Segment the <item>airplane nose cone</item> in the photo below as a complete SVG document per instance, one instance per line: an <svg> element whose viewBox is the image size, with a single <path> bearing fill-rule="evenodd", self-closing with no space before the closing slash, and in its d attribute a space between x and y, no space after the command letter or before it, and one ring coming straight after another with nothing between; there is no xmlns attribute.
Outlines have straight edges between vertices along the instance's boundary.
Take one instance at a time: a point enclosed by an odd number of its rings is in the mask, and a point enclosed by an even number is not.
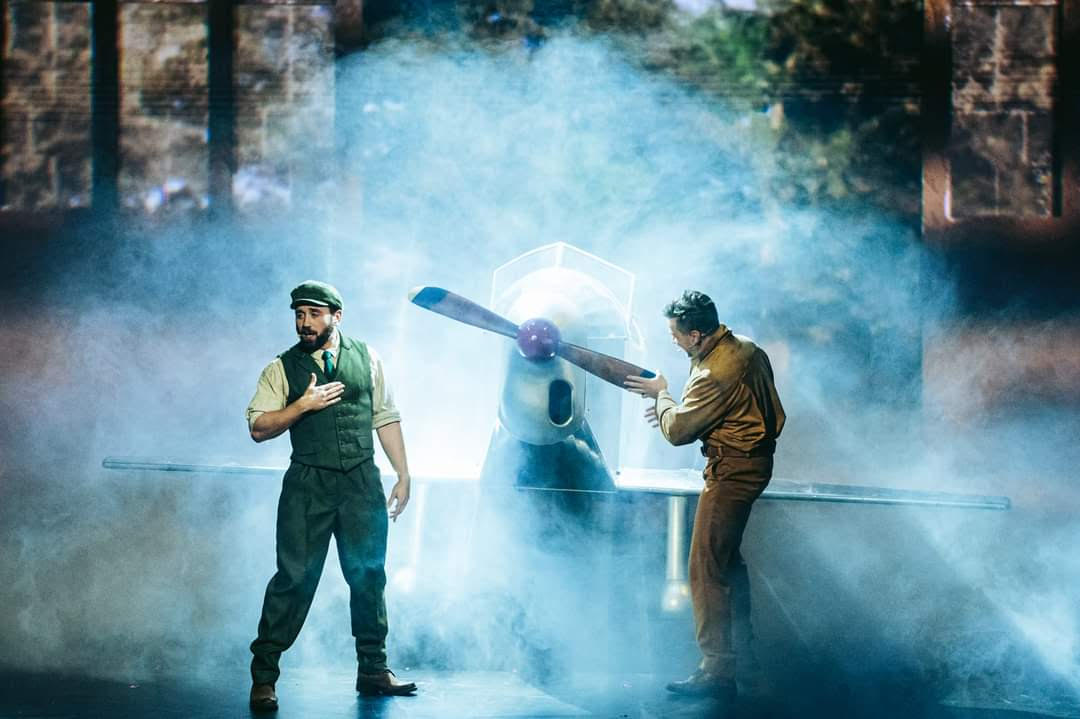
<svg viewBox="0 0 1080 719"><path fill-rule="evenodd" d="M534 360L549 359L555 356L560 339L559 329L551 321L541 318L526 320L519 327L516 339L519 351L525 358Z"/></svg>

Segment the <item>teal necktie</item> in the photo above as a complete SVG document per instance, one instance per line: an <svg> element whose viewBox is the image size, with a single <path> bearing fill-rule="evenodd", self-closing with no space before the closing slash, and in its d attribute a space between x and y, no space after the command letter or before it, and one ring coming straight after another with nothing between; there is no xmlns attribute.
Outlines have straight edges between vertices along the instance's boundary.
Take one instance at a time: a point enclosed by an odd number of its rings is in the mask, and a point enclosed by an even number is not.
<svg viewBox="0 0 1080 719"><path fill-rule="evenodd" d="M324 369L325 367L324 373L329 377L333 376L334 369L332 352L328 350L323 350Z"/></svg>

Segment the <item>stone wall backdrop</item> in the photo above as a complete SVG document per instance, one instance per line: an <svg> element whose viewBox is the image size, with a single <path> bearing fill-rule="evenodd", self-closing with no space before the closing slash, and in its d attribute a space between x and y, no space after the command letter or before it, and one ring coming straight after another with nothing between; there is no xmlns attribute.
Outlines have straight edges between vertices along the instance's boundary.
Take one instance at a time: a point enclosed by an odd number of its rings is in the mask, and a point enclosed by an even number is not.
<svg viewBox="0 0 1080 719"><path fill-rule="evenodd" d="M268 3L253 3L236 7L236 43L234 82L236 109L237 168L232 185L236 207L249 211L267 207L278 207L295 199L301 186L303 195L316 190L320 176L325 177L325 164L334 146L334 9L332 5L283 5Z"/></svg>
<svg viewBox="0 0 1080 719"><path fill-rule="evenodd" d="M120 77L121 89L120 142L121 156L118 183L122 205L129 208L140 208L151 213L168 208L202 208L207 205L208 175L207 122L208 73L206 7L201 3L125 3L120 6Z"/></svg>
<svg viewBox="0 0 1080 719"><path fill-rule="evenodd" d="M1053 118L1056 69L1057 4L1055 0L973 0L952 3L952 125L947 154L950 171L949 216L955 218L994 215L1021 217L1051 215L1053 206Z"/></svg>
<svg viewBox="0 0 1080 719"><path fill-rule="evenodd" d="M90 107L90 4L80 2L43 2L39 0L9 0L3 20L5 40L2 55L3 100L0 104L3 168L3 192L2 205L4 209L47 210L87 206L90 202L91 168Z"/></svg>
<svg viewBox="0 0 1080 719"><path fill-rule="evenodd" d="M990 414L1001 416L1040 407L1068 407L1080 402L1075 356L1080 356L1075 221L1063 199L1076 191L1076 180L1062 171L1072 129L1061 121L1067 114L1061 99L1076 91L1058 84L1076 81L1065 76L1067 16L1076 9L1068 0L928 0L928 6L946 11L950 67L940 71L947 79L949 131L942 150L948 177L943 189L924 203L925 238L941 259L946 279L929 297L932 302L946 296L952 312L924 327L923 404L931 416L944 416L957 425L976 424ZM935 165L934 148L929 147L924 173ZM924 187L933 178L924 174Z"/></svg>

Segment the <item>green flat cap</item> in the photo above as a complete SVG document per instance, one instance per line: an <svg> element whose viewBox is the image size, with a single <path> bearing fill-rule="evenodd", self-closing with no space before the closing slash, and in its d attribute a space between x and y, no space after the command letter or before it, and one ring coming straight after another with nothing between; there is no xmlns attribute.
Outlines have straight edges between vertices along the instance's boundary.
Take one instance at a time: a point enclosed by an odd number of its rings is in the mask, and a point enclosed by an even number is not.
<svg viewBox="0 0 1080 719"><path fill-rule="evenodd" d="M332 285L318 281L310 280L302 283L290 292L291 300L290 308L294 309L299 305L333 306L339 309L343 308L343 302L340 293Z"/></svg>

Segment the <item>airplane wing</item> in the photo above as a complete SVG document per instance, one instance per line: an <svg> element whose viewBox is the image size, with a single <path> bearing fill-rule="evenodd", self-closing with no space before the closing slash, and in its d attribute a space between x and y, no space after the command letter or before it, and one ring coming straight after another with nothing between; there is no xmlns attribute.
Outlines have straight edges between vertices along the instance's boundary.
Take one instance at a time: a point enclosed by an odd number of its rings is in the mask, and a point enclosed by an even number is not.
<svg viewBox="0 0 1080 719"><path fill-rule="evenodd" d="M844 503L929 506L974 509L1007 510L1011 507L1010 498L998 496L902 489L872 486L808 482L775 477L760 497L764 500L806 501ZM617 491L642 492L674 496L698 495L702 487L701 471L693 469L666 469L624 468L615 473ZM219 465L197 464L151 458L127 457L106 457L101 465L109 470L173 472L211 474L236 474L252 476L281 477L286 467L238 465L234 464ZM477 476L414 476L415 482L476 482ZM542 491L565 491L592 492L596 490L570 490L548 489ZM612 492L598 491L604 495Z"/></svg>
<svg viewBox="0 0 1080 719"><path fill-rule="evenodd" d="M871 486L810 482L779 478L773 478L760 499L902 505L913 505L1005 510L1012 506L1009 497L902 489ZM655 469L623 468L615 475L615 484L620 490L650 492L671 495L695 495L700 493L703 483L700 470L692 469L673 470Z"/></svg>

